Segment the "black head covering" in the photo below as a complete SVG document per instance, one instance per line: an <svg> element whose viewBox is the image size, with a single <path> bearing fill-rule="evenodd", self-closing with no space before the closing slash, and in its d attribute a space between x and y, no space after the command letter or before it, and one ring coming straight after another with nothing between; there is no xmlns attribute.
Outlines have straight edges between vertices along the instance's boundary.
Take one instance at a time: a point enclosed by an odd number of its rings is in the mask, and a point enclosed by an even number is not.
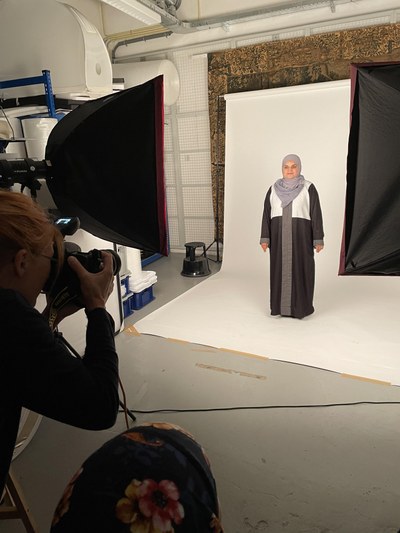
<svg viewBox="0 0 400 533"><path fill-rule="evenodd" d="M191 435L177 426L163 423L153 423L128 430L109 441L87 459L67 487L54 515L51 533L210 533L222 533L219 517L219 508L215 483L206 454Z"/></svg>

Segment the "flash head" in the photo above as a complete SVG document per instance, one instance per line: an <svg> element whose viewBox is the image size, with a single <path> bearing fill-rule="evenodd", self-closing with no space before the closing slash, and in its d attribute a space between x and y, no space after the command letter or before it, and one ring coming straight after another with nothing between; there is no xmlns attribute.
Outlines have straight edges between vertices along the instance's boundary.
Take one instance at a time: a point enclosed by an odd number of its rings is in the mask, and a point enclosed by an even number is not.
<svg viewBox="0 0 400 533"><path fill-rule="evenodd" d="M66 217L62 218L58 218L54 221L56 226L60 231L63 236L69 235L73 235L80 227L80 221L78 217Z"/></svg>

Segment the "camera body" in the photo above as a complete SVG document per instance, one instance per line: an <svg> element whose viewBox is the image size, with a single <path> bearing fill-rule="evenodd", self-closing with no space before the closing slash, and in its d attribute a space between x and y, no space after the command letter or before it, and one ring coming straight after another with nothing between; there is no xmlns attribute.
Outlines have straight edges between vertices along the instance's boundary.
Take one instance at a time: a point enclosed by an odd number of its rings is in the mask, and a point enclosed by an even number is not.
<svg viewBox="0 0 400 533"><path fill-rule="evenodd" d="M116 275L119 271L121 267L121 261L119 256L114 250L108 249L102 250L94 249L87 252L77 251L65 251L65 260L64 264L63 269L64 270L66 264L70 272L72 272L67 262L67 258L71 256L75 257L87 271L92 273L96 273L101 271L102 260L102 256L101 252L103 251L107 252L111 254L113 259L113 274Z"/></svg>
<svg viewBox="0 0 400 533"><path fill-rule="evenodd" d="M65 242L64 245L65 251L63 264L60 273L53 280L49 279L43 290L52 302L52 307L56 309L60 309L67 304L71 303L80 308L84 307L81 297L80 284L79 280L75 273L70 267L67 260L71 256L76 258L88 272L95 273L100 272L102 268L102 250L95 249L83 253L75 243ZM121 260L118 254L113 250L103 250L111 254L113 259L113 271L114 275L118 274L121 267Z"/></svg>
<svg viewBox="0 0 400 533"><path fill-rule="evenodd" d="M75 273L70 267L68 263L68 257L72 256L76 258L87 271L94 274L100 272L102 268L102 251L110 253L113 259L113 274L117 275L121 267L121 260L119 256L115 251L110 249L104 250L93 249L87 252L82 252L78 245L69 241L64 241L64 260L61 269L57 276L56 269L52 271L43 290L52 301L55 308L60 308L68 303L72 303L78 307L84 307L81 299L80 284L79 280ZM79 227L79 219L75 217L73 218L59 218L54 222L64 236L74 234Z"/></svg>

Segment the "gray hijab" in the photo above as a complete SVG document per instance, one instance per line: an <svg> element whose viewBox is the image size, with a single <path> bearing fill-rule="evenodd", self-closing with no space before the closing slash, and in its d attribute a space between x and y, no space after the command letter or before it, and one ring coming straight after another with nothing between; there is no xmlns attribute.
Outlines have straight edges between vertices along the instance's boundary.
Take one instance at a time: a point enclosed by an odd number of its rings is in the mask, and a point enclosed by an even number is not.
<svg viewBox="0 0 400 533"><path fill-rule="evenodd" d="M292 202L298 195L304 187L304 176L300 174L301 170L301 161L299 157L295 154L288 154L283 158L282 163L282 170L287 161L293 161L297 164L298 170L298 175L294 178L288 179L283 177L277 180L274 184L274 188L276 193L281 201L282 208L284 208Z"/></svg>

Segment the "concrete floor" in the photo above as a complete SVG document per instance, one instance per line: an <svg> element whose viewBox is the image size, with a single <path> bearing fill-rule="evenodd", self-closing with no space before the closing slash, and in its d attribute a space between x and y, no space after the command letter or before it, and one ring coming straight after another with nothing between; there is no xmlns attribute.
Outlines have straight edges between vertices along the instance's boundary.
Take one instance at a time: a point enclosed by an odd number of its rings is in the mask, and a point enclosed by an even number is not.
<svg viewBox="0 0 400 533"><path fill-rule="evenodd" d="M126 330L117 336L121 375L129 408L137 415L137 424L149 420L172 421L191 431L205 448L211 461L218 488L226 533L268 532L273 533L396 533L400 527L400 405L365 405L309 408L309 404L341 403L366 401L383 402L400 402L400 388L346 378L339 374L299 365L257 358L147 335L136 335L130 325L204 279L185 278L180 275L183 255L172 254L146 267L157 272L158 281L154 288L155 300L126 320ZM41 533L48 532L52 514L66 483L85 458L104 442L126 427L122 413L115 427L108 431L92 432L76 429L48 419L43 419L33 439L12 464ZM136 410L213 408L235 406L284 406L303 405L299 408L250 409L196 413L140 414ZM20 521L1 521L0 533L24 533L24 529ZM210 261L211 268L214 273L219 267Z"/></svg>

